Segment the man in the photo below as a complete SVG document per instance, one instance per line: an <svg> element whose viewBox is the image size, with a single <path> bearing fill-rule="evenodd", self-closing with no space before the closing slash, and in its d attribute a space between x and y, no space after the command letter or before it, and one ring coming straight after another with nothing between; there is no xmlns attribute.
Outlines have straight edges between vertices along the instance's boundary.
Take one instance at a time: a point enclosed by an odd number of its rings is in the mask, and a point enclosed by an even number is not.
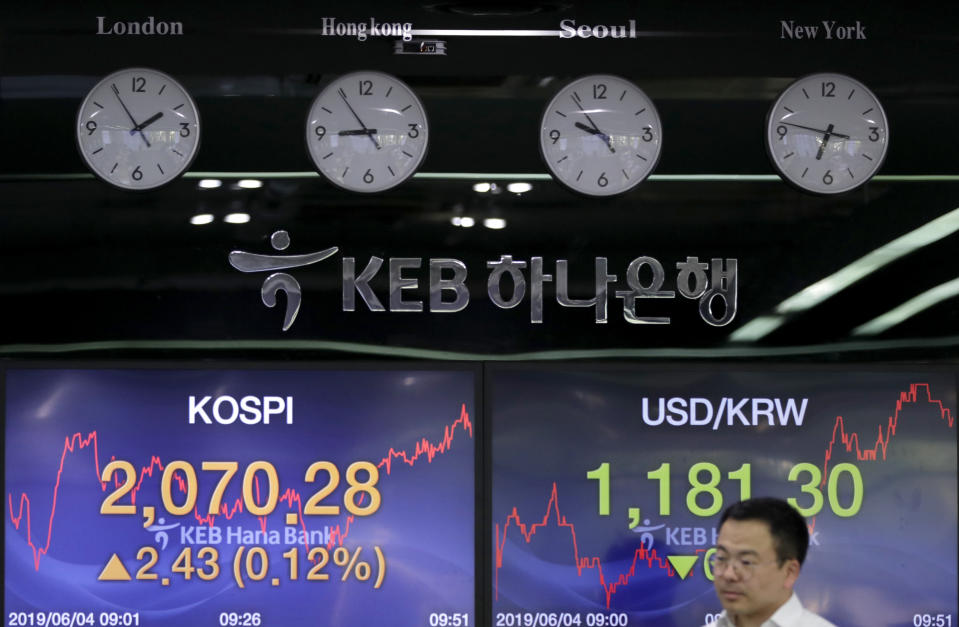
<svg viewBox="0 0 959 627"><path fill-rule="evenodd" d="M715 589L724 610L716 621L706 627L834 627L836 626L804 608L793 590L807 552L809 535L805 520L793 507L783 500L771 498L754 498L737 503L727 508L721 516L717 545L711 561Z"/></svg>

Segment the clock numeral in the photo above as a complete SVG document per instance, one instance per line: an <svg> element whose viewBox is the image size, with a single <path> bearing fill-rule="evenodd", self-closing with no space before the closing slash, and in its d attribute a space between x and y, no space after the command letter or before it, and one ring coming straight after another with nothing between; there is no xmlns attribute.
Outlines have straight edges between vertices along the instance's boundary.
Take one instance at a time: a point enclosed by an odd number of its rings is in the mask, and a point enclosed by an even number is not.
<svg viewBox="0 0 959 627"><path fill-rule="evenodd" d="M828 81L826 81L821 84L821 89L822 97L835 97L834 91L835 89L835 83Z"/></svg>
<svg viewBox="0 0 959 627"><path fill-rule="evenodd" d="M143 176L143 172L141 171L140 166L138 166L132 171L131 176L134 180L138 181L142 180Z"/></svg>
<svg viewBox="0 0 959 627"><path fill-rule="evenodd" d="M189 123L180 123L181 128L179 132L180 136L185 138L189 136L190 134Z"/></svg>
<svg viewBox="0 0 959 627"><path fill-rule="evenodd" d="M408 124L410 130L408 134L409 137L414 139L419 136L418 125L419 124L413 123Z"/></svg>
<svg viewBox="0 0 959 627"><path fill-rule="evenodd" d="M374 182L374 176L369 168L363 176L363 181L368 184L370 184Z"/></svg>
<svg viewBox="0 0 959 627"><path fill-rule="evenodd" d="M880 138L878 131L879 127L875 126L869 126L870 131L869 137L868 137L870 141L875 142L879 140Z"/></svg>
<svg viewBox="0 0 959 627"><path fill-rule="evenodd" d="M97 125L95 121L91 120L87 122L85 126L88 131L88 135L92 135L95 131L97 127Z"/></svg>
<svg viewBox="0 0 959 627"><path fill-rule="evenodd" d="M359 95L365 96L372 95L372 88L373 84L371 80L359 80Z"/></svg>
<svg viewBox="0 0 959 627"><path fill-rule="evenodd" d="M644 142L649 142L653 140L653 138L651 126L647 126L643 128L644 134L641 136Z"/></svg>
<svg viewBox="0 0 959 627"><path fill-rule="evenodd" d="M783 139L787 133L788 129L783 125L779 125L777 128L777 135L778 133L780 139Z"/></svg>
<svg viewBox="0 0 959 627"><path fill-rule="evenodd" d="M605 172L602 172L599 176L597 180L597 183L599 187L606 187L609 183L609 182L605 175Z"/></svg>
<svg viewBox="0 0 959 627"><path fill-rule="evenodd" d="M317 126L314 130L318 140L322 140L326 134L326 130L324 126Z"/></svg>
<svg viewBox="0 0 959 627"><path fill-rule="evenodd" d="M606 95L607 87L605 84L595 84L592 86L593 90L593 96L594 100L606 99Z"/></svg>
<svg viewBox="0 0 959 627"><path fill-rule="evenodd" d="M554 129L550 131L549 136L552 140L553 144L557 143L561 136L561 135L560 131Z"/></svg>
<svg viewBox="0 0 959 627"><path fill-rule="evenodd" d="M132 83L131 92L138 93L145 93L145 88L146 80L142 77L132 77L131 82Z"/></svg>
<svg viewBox="0 0 959 627"><path fill-rule="evenodd" d="M827 170L823 176L822 180L824 184L829 185L831 185L834 181L834 180L831 174L831 170Z"/></svg>

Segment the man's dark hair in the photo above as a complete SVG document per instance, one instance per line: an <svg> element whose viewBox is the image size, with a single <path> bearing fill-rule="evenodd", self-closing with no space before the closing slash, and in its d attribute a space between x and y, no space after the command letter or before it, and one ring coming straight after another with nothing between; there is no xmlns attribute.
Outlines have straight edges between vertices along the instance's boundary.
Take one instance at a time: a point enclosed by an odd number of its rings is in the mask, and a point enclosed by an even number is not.
<svg viewBox="0 0 959 627"><path fill-rule="evenodd" d="M741 501L726 508L719 521L719 528L729 518L737 521L750 520L760 520L768 525L780 566L790 559L797 559L802 566L806 556L809 543L809 532L805 521L798 511L782 499L767 497L760 497Z"/></svg>

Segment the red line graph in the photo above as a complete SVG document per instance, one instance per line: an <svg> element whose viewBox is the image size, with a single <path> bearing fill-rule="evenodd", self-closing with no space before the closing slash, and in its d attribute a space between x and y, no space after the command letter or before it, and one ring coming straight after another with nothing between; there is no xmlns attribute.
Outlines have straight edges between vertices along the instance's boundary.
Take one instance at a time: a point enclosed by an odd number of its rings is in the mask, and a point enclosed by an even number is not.
<svg viewBox="0 0 959 627"><path fill-rule="evenodd" d="M608 581L599 557L595 556L580 556L575 528L559 510L557 485L554 481L546 512L541 521L528 526L521 521L517 508L513 509L503 525L501 535L499 522L495 524L496 539L495 544L495 598L498 599L498 575L503 562L503 554L510 525L514 523L528 545L538 529L546 526L554 516L556 526L568 529L571 536L573 560L580 577L585 569L596 570L600 584L606 593L606 608L610 608L611 599L619 587L627 585L630 579L635 575L638 563L645 561L648 567L665 570L670 577L674 576L675 572L667 560L658 556L655 549L648 551L644 545L635 550L631 565L627 572L620 574L612 581Z"/></svg>
<svg viewBox="0 0 959 627"><path fill-rule="evenodd" d="M27 542L33 551L35 569L39 570L40 558L48 553L53 537L53 527L61 479L68 455L89 447L93 448L93 466L101 491L107 491L108 483L100 480L101 475L98 434L96 430L84 436L81 432L65 438L64 444L54 486L46 540L42 545L35 544L33 539L30 498L25 492L20 495L18 512L14 514L13 493L8 493L9 516L14 527L19 531L25 515ZM412 453L391 447L387 453L377 464L377 468L385 468L387 475L391 475L393 462L398 459L410 467L414 466L423 455L430 464L436 456L448 452L452 446L457 429L461 429L469 438L473 438L473 426L464 403L460 415L455 421L444 428L444 435L436 445L424 437L416 442ZM204 515L199 513L199 506L195 507L193 514L198 523L212 526L219 515L230 521L236 514L244 511L243 500L239 498L231 505L224 502L218 515ZM141 467L138 481L131 491L131 503L136 505L136 497L146 477L153 477L156 470L164 471L164 464L160 457L153 455L148 465ZM301 528L306 531L301 494L294 489L288 489L278 498L278 503L285 503L291 509L296 508ZM348 515L342 528L338 523L332 529L328 546L341 545L348 535L356 517ZM182 477L174 474L175 483L184 494L188 490ZM259 484L255 479L254 485L255 499L260 503ZM258 516L261 527L266 532L267 516ZM119 476L113 482L119 487Z"/></svg>
<svg viewBox="0 0 959 627"><path fill-rule="evenodd" d="M665 558L660 558L655 549L647 550L643 544L635 552L629 569L609 582L599 557L581 557L574 524L568 521L559 509L557 485L554 481L545 513L539 522L528 525L523 522L515 506L501 527L499 523L495 523L494 588L494 599L499 599L499 571L502 567L508 531L511 525L516 527L527 544L531 543L538 530L552 523L559 528L569 529L573 562L577 569L578 576L582 576L584 569L595 569L606 596L606 607L610 610L612 597L620 587L625 587L636 574L637 564L645 561L648 568L665 570L668 576L673 577L676 573ZM885 461L889 444L897 433L900 415L905 405L920 403L919 389L924 389L924 402L937 407L941 421L950 428L954 428L954 417L941 401L932 397L929 383L912 383L908 390L900 392L894 411L885 424L879 424L875 447L860 449L858 433L847 433L842 416L837 416L831 440L826 450L823 468L823 485L826 481L828 465L837 441L850 453L854 450L858 461L878 461L881 450L881 459ZM816 527L814 518L811 528Z"/></svg>
<svg viewBox="0 0 959 627"><path fill-rule="evenodd" d="M832 458L837 439L846 452L852 453L855 449L856 460L861 461L877 461L880 451L883 462L885 461L889 444L896 435L900 414L906 404L912 405L919 402L919 388L923 388L925 392L925 402L938 407L940 417L951 429L954 425L954 418L949 410L940 400L932 398L930 387L928 383L914 383L909 385L909 390L901 392L896 404L894 413L889 417L884 429L884 424L878 425L878 434L873 448L861 449L859 433L846 433L845 423L842 416L837 416L833 431L831 440L825 451L821 486L826 484L829 463Z"/></svg>

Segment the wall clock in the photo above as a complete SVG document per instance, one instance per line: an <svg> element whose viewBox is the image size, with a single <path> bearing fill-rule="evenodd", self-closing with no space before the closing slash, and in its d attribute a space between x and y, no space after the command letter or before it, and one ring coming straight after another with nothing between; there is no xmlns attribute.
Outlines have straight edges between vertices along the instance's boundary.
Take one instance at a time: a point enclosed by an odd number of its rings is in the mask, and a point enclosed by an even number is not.
<svg viewBox="0 0 959 627"><path fill-rule="evenodd" d="M847 76L834 73L820 73L801 78L786 88L774 103L767 116L766 144L770 158L784 179L804 190L820 194L833 194L849 191L867 182L879 169L887 153L889 140L888 124L883 108L874 94L863 84Z"/></svg>
<svg viewBox="0 0 959 627"><path fill-rule="evenodd" d="M628 191L645 179L655 169L662 147L662 126L655 106L642 90L628 80L609 75L591 75L576 80L563 87L550 102L543 115L538 137L543 159L556 180L577 192L593 196L610 196Z"/></svg>
<svg viewBox="0 0 959 627"><path fill-rule="evenodd" d="M385 73L362 71L341 76L324 88L311 105L306 127L306 139L309 153L317 169L331 182L345 189L358 192L377 192L389 189L403 182L415 172L425 156L428 144L429 129L424 107L414 92L402 81Z"/></svg>
<svg viewBox="0 0 959 627"><path fill-rule="evenodd" d="M194 101L180 83L162 72L143 68L129 68L110 74L94 86L82 103L77 118L77 138L80 154L93 173L103 180L122 189L143 190L156 188L177 178L189 167L198 150L200 138L199 114Z"/></svg>

